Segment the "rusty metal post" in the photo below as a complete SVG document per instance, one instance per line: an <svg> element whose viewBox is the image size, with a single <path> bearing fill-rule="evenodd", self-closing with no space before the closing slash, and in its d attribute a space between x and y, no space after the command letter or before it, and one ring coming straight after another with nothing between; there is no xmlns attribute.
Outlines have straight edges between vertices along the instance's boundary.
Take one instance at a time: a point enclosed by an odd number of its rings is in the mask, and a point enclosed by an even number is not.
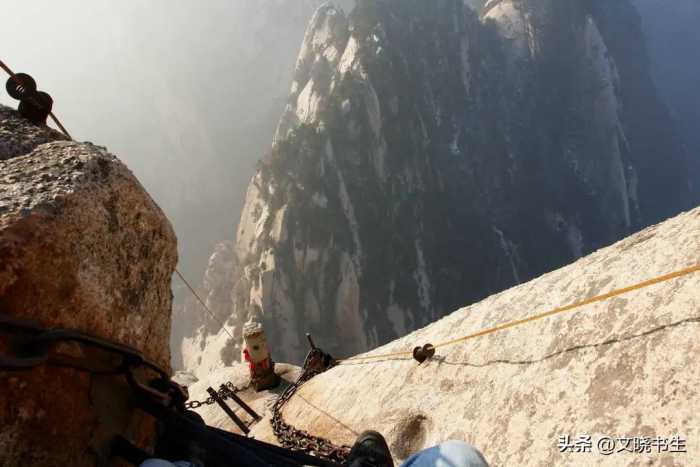
<svg viewBox="0 0 700 467"><path fill-rule="evenodd" d="M306 333L306 336L310 346L311 350L315 350L316 348L316 346L314 342L310 333Z"/></svg>
<svg viewBox="0 0 700 467"><path fill-rule="evenodd" d="M229 396L232 399L244 410L255 420L253 421L258 421L263 418L256 412L247 404L239 397L234 393L230 391Z"/></svg>
<svg viewBox="0 0 700 467"><path fill-rule="evenodd" d="M217 392L211 387L206 389L210 395L227 415L231 418L238 427L247 435L251 431L248 427L235 413L219 396Z"/></svg>

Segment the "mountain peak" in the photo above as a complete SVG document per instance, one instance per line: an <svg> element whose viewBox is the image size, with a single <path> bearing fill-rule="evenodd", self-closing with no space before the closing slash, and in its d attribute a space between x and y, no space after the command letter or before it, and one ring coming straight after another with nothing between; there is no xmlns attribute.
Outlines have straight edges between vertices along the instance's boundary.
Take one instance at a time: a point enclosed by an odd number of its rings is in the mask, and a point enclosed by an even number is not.
<svg viewBox="0 0 700 467"><path fill-rule="evenodd" d="M360 2L348 17L330 5L321 6L311 21L300 52L290 96L270 152L250 184L235 248L240 269L233 297L236 324L255 314L263 319L271 341L279 342L276 358L295 363L305 354L304 332L313 332L321 346L338 355L355 354L418 328L459 307L562 266L689 206L688 183L669 183L687 178L682 148L673 137L671 121L658 100L650 77L632 75L645 67L634 21L617 9L565 0L504 2L494 4L481 20L464 2L448 0L425 1L387 0L380 2ZM611 36L629 46L624 51L611 42ZM630 27L615 29L617 22Z"/></svg>

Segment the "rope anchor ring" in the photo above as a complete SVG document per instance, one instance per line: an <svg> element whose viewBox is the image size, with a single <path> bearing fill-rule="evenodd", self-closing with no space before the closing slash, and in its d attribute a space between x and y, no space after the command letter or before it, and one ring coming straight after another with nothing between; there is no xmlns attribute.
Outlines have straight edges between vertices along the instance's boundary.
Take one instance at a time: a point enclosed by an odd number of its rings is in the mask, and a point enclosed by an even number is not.
<svg viewBox="0 0 700 467"><path fill-rule="evenodd" d="M422 364L424 361L433 357L435 353L435 347L431 344L428 343L421 347L419 346L415 347L413 351L413 358Z"/></svg>
<svg viewBox="0 0 700 467"><path fill-rule="evenodd" d="M18 73L9 78L6 83L6 90L11 97L16 100L21 100L37 92L37 85L35 80L30 75L23 73Z"/></svg>
<svg viewBox="0 0 700 467"><path fill-rule="evenodd" d="M36 124L45 124L48 117L51 113L53 105L53 100L49 94L42 91L38 91L36 81L29 75L25 73L19 73L10 76L5 85L6 90L12 98L20 101L18 109L19 113L25 118Z"/></svg>

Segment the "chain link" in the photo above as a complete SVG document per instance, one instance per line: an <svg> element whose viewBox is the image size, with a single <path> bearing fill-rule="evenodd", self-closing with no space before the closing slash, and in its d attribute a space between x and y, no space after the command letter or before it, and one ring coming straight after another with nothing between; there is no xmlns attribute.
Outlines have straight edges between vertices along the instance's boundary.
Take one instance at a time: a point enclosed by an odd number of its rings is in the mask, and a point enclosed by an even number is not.
<svg viewBox="0 0 700 467"><path fill-rule="evenodd" d="M335 365L335 361L318 349L313 349L305 360L302 373L295 383L287 387L277 400L273 406L271 423L275 434L282 446L288 449L306 453L332 462L343 463L347 460L351 447L345 445L339 446L334 444L328 439L312 435L306 431L298 429L285 422L282 416L282 408L305 382Z"/></svg>
<svg viewBox="0 0 700 467"><path fill-rule="evenodd" d="M308 354L304 363L302 373L294 384L287 387L275 402L272 408L272 416L271 423L273 430L281 445L287 449L308 454L325 460L342 464L346 461L351 448L345 445L339 446L334 444L328 439L312 435L306 431L297 429L285 422L282 416L282 408L293 396L304 383L335 365L336 363L330 356L319 349L315 348ZM225 400L234 394L250 387L238 388L229 381L219 386L217 394L220 399ZM211 405L216 402L213 396L201 401L193 400L185 403L185 407L189 409L196 409L205 405Z"/></svg>
<svg viewBox="0 0 700 467"><path fill-rule="evenodd" d="M250 385L240 388L236 387L232 382L225 382L227 383L221 384L217 392L217 396L222 400L227 400L225 399L231 398L231 395L243 391L250 387ZM214 404L216 402L215 397L211 396L206 399L201 401L193 400L185 403L185 408L190 409L196 409L201 407L201 406Z"/></svg>

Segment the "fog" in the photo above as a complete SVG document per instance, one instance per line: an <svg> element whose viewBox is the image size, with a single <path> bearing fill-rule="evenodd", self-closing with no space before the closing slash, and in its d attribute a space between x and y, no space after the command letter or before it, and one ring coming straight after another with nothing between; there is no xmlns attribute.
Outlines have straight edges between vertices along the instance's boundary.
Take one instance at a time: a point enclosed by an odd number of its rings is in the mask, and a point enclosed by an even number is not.
<svg viewBox="0 0 700 467"><path fill-rule="evenodd" d="M135 0L43 1L7 2L0 31L0 58L17 72L26 72L35 77L41 89L53 95L55 112L75 139L103 145L127 163L173 222L179 239L180 269L197 284L215 242L233 239L246 188L255 163L267 150L286 99L295 59L309 18L321 0L208 0L204 2L177 0ZM657 82L685 134L690 153L696 157L700 143L697 136L698 68L692 52L698 45L697 23L700 12L694 0L682 0L672 8L660 0L636 0L644 20ZM15 107L16 103L1 91L0 102ZM348 10L351 0L343 0L341 5ZM479 6L484 0L469 0Z"/></svg>
<svg viewBox="0 0 700 467"><path fill-rule="evenodd" d="M210 0L199 2L178 0L120 1L55 1L7 2L0 31L0 58L16 72L27 72L36 79L40 89L52 94L55 113L75 139L105 146L130 167L173 222L179 239L180 267L197 284L214 243L223 239L233 240L248 180L256 162L269 146L291 82L291 75L306 24L319 0ZM18 104L2 90L0 102L14 107Z"/></svg>

